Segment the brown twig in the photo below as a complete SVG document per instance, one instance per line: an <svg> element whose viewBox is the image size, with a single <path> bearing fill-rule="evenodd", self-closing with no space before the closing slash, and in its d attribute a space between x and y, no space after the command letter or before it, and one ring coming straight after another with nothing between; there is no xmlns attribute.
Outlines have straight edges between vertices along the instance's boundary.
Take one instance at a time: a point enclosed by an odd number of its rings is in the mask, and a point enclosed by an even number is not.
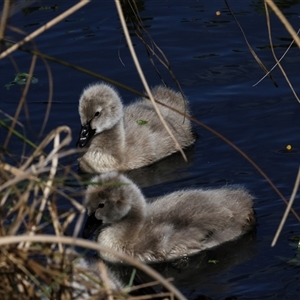
<svg viewBox="0 0 300 300"><path fill-rule="evenodd" d="M85 240L79 238L75 239L70 237L57 236L49 235L36 235L32 236L26 235L21 235L17 236L10 236L0 237L0 246L6 246L12 244L24 242L46 243L61 243L73 246L77 246L93 250L109 252L113 255L117 257L121 260L139 269L161 283L161 285L174 294L175 297L179 300L186 300L186 299L179 290L178 290L164 278L164 277L147 265L140 262L122 253L120 253L112 249L100 246L98 243Z"/></svg>
<svg viewBox="0 0 300 300"><path fill-rule="evenodd" d="M269 40L270 45L272 54L276 62L276 64L280 69L289 86L295 97L298 102L300 103L300 100L295 91L286 73L280 63L275 53L273 45L271 27L270 22L270 18L267 4L264 2L265 9L266 15L267 24Z"/></svg>
<svg viewBox="0 0 300 300"><path fill-rule="evenodd" d="M159 109L156 104L148 84L145 78L144 74L140 65L133 46L132 43L126 24L121 5L119 0L115 0L115 2L121 23L126 40L133 60L141 80L143 84L147 94L150 99L153 106L160 120L170 136L173 140L175 144L175 148L181 153L185 161L187 161L186 155L185 154L180 145L173 134L168 125L164 119Z"/></svg>
<svg viewBox="0 0 300 300"><path fill-rule="evenodd" d="M82 0L76 4L66 11L50 21L32 33L27 36L22 40L17 43L0 54L0 59L2 59L16 50L21 46L35 38L39 35L58 23L64 19L68 16L72 14L76 11L90 2L90 0Z"/></svg>
<svg viewBox="0 0 300 300"><path fill-rule="evenodd" d="M288 21L283 14L279 9L275 3L271 0L264 0L270 7L274 12L286 28L287 30L295 41L298 47L300 48L300 39L297 34L296 32Z"/></svg>
<svg viewBox="0 0 300 300"><path fill-rule="evenodd" d="M293 190L290 200L287 206L281 221L279 226L274 237L272 242L271 247L275 246L276 243L284 225L286 221L288 215L290 211L292 206L297 192L300 185L300 168L299 168L297 176Z"/></svg>

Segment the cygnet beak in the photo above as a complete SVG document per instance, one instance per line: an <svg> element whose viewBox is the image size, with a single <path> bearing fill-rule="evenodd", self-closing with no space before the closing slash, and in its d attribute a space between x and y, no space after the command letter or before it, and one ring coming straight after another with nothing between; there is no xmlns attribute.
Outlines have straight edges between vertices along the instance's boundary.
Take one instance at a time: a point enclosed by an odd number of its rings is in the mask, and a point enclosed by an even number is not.
<svg viewBox="0 0 300 300"><path fill-rule="evenodd" d="M96 130L91 128L90 123L89 121L89 123L81 127L81 132L80 130L79 138L76 144L77 149L78 148L82 148L88 143L91 138L95 133Z"/></svg>
<svg viewBox="0 0 300 300"><path fill-rule="evenodd" d="M95 212L93 212L87 219L82 232L82 236L84 239L88 239L95 231L98 228L102 225L102 220L97 219L95 216Z"/></svg>

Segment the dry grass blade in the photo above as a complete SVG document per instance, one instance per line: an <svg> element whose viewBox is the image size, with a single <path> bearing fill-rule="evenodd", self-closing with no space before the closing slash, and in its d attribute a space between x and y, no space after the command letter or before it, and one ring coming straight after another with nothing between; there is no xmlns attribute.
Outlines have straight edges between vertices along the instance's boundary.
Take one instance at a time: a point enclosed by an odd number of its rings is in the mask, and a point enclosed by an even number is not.
<svg viewBox="0 0 300 300"><path fill-rule="evenodd" d="M109 282L109 278L108 276L106 267L103 262L99 262L98 265L98 266L101 271L103 282L105 288L107 292L108 300L113 300L112 290L111 290Z"/></svg>
<svg viewBox="0 0 300 300"><path fill-rule="evenodd" d="M286 28L296 43L299 48L300 48L300 39L297 34L296 32L288 21L283 14L272 0L264 0L270 7L274 12Z"/></svg>
<svg viewBox="0 0 300 300"><path fill-rule="evenodd" d="M35 225L34 226L33 225L29 234L34 234L36 229L36 227L40 222L41 217L45 207L46 203L48 204L48 209L51 215L53 222L56 234L57 235L61 235L61 231L57 217L57 216L54 212L52 207L49 201L48 200L53 184L58 165L58 160L57 156L54 156L52 160L52 164L49 175L49 178L43 191L43 195L41 203L41 207L37 216ZM54 151L56 153L60 150L61 146L59 142L59 135L60 131L57 132L54 138L54 148L52 152ZM62 246L63 245L59 244L59 249L62 254ZM26 244L25 247L29 247L29 244Z"/></svg>
<svg viewBox="0 0 300 300"><path fill-rule="evenodd" d="M139 14L136 2L132 0L130 0L126 3L128 3L134 16L134 18L130 20L133 24L135 29L135 34L141 41L143 43L148 55L149 59L155 70L162 82L166 85L163 78L158 70L152 57L155 57L160 63L162 65L167 69L170 75L176 84L183 97L184 97L184 94L180 84L173 71L172 70L171 65L168 59L164 53L160 48L155 42L149 32L145 27ZM151 45L148 44L143 34L144 32L149 40ZM161 57L157 54L155 50L157 50Z"/></svg>
<svg viewBox="0 0 300 300"><path fill-rule="evenodd" d="M49 90L47 106L44 119L43 124L40 131L38 135L41 136L46 126L49 116L51 108L53 93L53 81L52 72L47 60L42 57L41 58L45 66L48 76L49 85ZM25 36L26 32L20 29L10 25L7 25L7 28L20 34ZM11 55L8 57L12 60L16 70L16 73L20 73L20 71L16 65ZM36 44L32 41L33 48L38 51Z"/></svg>
<svg viewBox="0 0 300 300"><path fill-rule="evenodd" d="M300 103L300 100L295 91L286 73L280 63L275 53L272 40L272 36L270 22L270 18L267 4L264 1L266 15L268 31L269 40L271 48L272 54L276 62L276 64L280 69L289 86L293 93L297 101Z"/></svg>
<svg viewBox="0 0 300 300"><path fill-rule="evenodd" d="M48 83L49 89L48 100L47 107L43 124L39 133L39 136L42 136L49 118L51 107L53 95L53 78L51 69L48 62L43 58L42 57L42 61L43 61L47 71L49 84Z"/></svg>
<svg viewBox="0 0 300 300"><path fill-rule="evenodd" d="M24 137L26 140L26 136L25 129L22 123L17 120L18 121L15 121L14 117L6 113L0 109L0 113L6 117L6 118L12 122L15 122L22 130L22 134L20 136ZM0 125L1 127L5 127L8 130L10 130L11 127L5 124L7 123L3 120L0 120ZM25 141L23 144L21 156L24 156L25 153L26 143ZM12 133L15 133L20 134L14 130L11 130ZM16 160L16 163L20 162Z"/></svg>
<svg viewBox="0 0 300 300"><path fill-rule="evenodd" d="M36 278L36 275L40 273L35 263L35 268L32 268L36 271L35 272L33 275L28 269L27 266L24 265L24 261L25 263L28 259L27 255L24 255L18 259L13 255L11 254L8 255L9 260L19 268L23 273L27 275L30 280L34 282L36 286L40 288L46 295L48 294L46 290L40 283ZM29 261L29 265L30 263L32 266L32 262ZM48 297L50 296L49 294ZM20 254L19 252L18 254ZM30 287L30 284L29 285Z"/></svg>
<svg viewBox="0 0 300 300"><path fill-rule="evenodd" d="M155 286L160 284L159 283L158 281L152 281L154 282L145 283L138 285L130 287L125 287L130 291L132 291L137 290L143 288ZM166 280L171 281L170 279L166 279Z"/></svg>
<svg viewBox="0 0 300 300"><path fill-rule="evenodd" d="M34 167L35 168L30 168L25 171L20 170L20 169L0 161L0 172L5 171L14 175L15 176L11 178L7 178L5 182L0 185L0 192L11 186L12 187L18 183L26 179L38 182L39 180L38 175L39 175L46 172L50 170L50 168L49 167L45 167L37 169ZM66 151L58 155L58 159L78 152L77 150L72 149L67 151ZM56 192L64 195L64 193L60 191ZM76 206L75 203L74 206Z"/></svg>
<svg viewBox="0 0 300 300"><path fill-rule="evenodd" d="M9 131L3 146L5 148L7 148L10 138L15 127L16 123L18 119L22 108L25 104L26 96L28 92L31 81L32 75L33 77L33 72L35 67L37 56L34 55L32 59L32 62L30 67L28 79L27 79L25 87L22 93L22 96L17 108L13 121L9 129Z"/></svg>
<svg viewBox="0 0 300 300"><path fill-rule="evenodd" d="M74 238L67 238L68 242L64 242L65 238L63 234L76 214L70 210L64 213L59 213L54 201L50 201L57 195L68 196L55 187L58 169L58 159L71 151L59 152L70 140L70 130L65 127L61 127L49 134L34 152L32 156L40 160L36 162L30 156L21 168L17 168L6 163L1 163L0 168L5 175L5 179L0 187L2 199L1 214L6 214L2 219L0 226L1 235L0 240L0 264L5 265L5 269L3 282L7 282L5 289L7 297L14 298L22 294L29 295L29 299L39 299L42 295L48 298L71 299L91 299L91 297L86 298L92 291L110 300L124 298L128 298L127 291L121 291L119 296L109 286L111 278L105 269L104 265L99 267L101 275L101 283L95 278L88 276L96 276L90 269L79 270L80 264L71 265L65 260L57 261L56 253L63 257L67 250L66 245L75 246L82 244L85 249L93 249L85 246L87 242L99 250L98 244ZM171 298L185 299L176 289L157 273L154 278L168 290ZM151 276L152 272L150 268L136 261L132 258L121 259L137 267ZM47 230L50 224L56 236L50 235L35 235L43 229ZM53 149L47 156L43 151L52 139L54 143ZM80 204L72 200L83 218L84 209ZM43 258L52 261L55 265L49 265L39 260ZM11 238L18 247L5 242ZM14 235L20 232L27 232L20 238ZM63 140L59 140L62 133L68 135ZM5 224L5 220L12 220L9 225ZM6 270L12 270L7 276ZM25 186L20 183L29 182ZM55 252L59 245L59 253ZM150 295L152 299L158 295ZM58 240L54 238L62 238L63 240ZM44 177L38 176L44 173ZM7 202L9 196L11 201ZM17 192L12 193L13 189ZM0 291L0 299L2 295Z"/></svg>
<svg viewBox="0 0 300 300"><path fill-rule="evenodd" d="M70 143L72 139L71 134L71 130L69 127L65 126L61 126L57 128L51 131L51 132L40 144L31 156L27 161L20 169L23 170L27 169L34 159L42 154L43 154L43 150L51 141L57 134L65 132L67 135L64 140L60 143L59 148L60 149L53 149L49 155L43 163L43 165L47 165L48 162L52 160L53 156L56 155L57 151L66 146Z"/></svg>
<svg viewBox="0 0 300 300"><path fill-rule="evenodd" d="M275 246L276 243L284 225L286 221L288 215L291 210L294 200L300 185L300 168L299 168L297 176L293 190L290 200L287 206L281 221L276 233L274 237L271 245L272 247Z"/></svg>
<svg viewBox="0 0 300 300"><path fill-rule="evenodd" d="M28 160L21 168L16 168L7 164L3 163L0 164L1 170L9 172L12 176L7 174L5 182L0 187L0 191L10 187L18 194L19 201L9 210L7 216L11 215L17 210L17 216L9 230L8 234L15 234L22 226L24 218L29 217L31 225L28 225L29 234L34 234L38 228L47 203L48 205L48 210L50 213L56 234L61 235L63 230L59 222L59 218L56 209L48 200L51 192L55 191L54 182L58 166L58 161L59 157L58 152L71 141L71 133L69 128L65 126L61 126L49 134L42 143L43 148L54 138L54 148L49 155L45 159L43 156L42 147L38 147L38 151L34 152L33 157L38 158L37 154L42 155L39 158L39 162L34 165L29 166L33 160L32 156ZM31 208L36 206L36 203L26 208L31 191L34 186L35 198L38 193L36 189L39 185L43 195L41 198L39 208L36 215L34 209L32 212ZM16 184L25 180L29 180L26 190L19 194ZM38 177L38 172L42 173L49 170L49 174L45 183ZM67 132L67 136L60 143L59 134ZM0 203L4 206L8 197L4 197ZM19 248L25 247L28 248L29 244L19 245ZM51 166L50 169L46 167L50 162ZM80 211L84 210L80 205ZM5 195L10 194L7 190ZM60 245L60 249L62 252L62 248Z"/></svg>
<svg viewBox="0 0 300 300"><path fill-rule="evenodd" d="M4 37L5 28L7 19L9 14L10 0L4 0L2 14L0 20L0 41L2 41Z"/></svg>
<svg viewBox="0 0 300 300"><path fill-rule="evenodd" d="M7 188L7 187L12 186L25 179L33 180L37 180L39 179L35 176L27 173L21 170L20 169L0 161L0 169L1 171L5 171L14 175L15 176L11 178L0 185L0 192Z"/></svg>
<svg viewBox="0 0 300 300"><path fill-rule="evenodd" d="M228 0L225 0L225 3L228 9L233 17L239 28L249 49L250 52L259 65L263 70L269 77L277 88L278 86L278 85L271 74L269 73L267 69L262 62L253 49L248 41L248 40L241 26L236 18L229 5L227 1Z"/></svg>
<svg viewBox="0 0 300 300"><path fill-rule="evenodd" d="M175 144L176 149L181 152L181 153L186 162L187 161L186 154L185 156L184 152L173 134L170 129L168 125L163 118L159 109L157 106L150 89L144 75L140 65L133 46L132 43L124 17L122 10L122 8L119 0L115 0L115 2L121 23L123 30L129 49L137 70L145 89L147 94L150 99L157 114L162 123L170 136L173 140Z"/></svg>
<svg viewBox="0 0 300 300"><path fill-rule="evenodd" d="M22 40L6 50L0 54L0 59L2 59L16 50L21 46L35 38L39 35L58 23L64 19L68 16L72 14L79 9L90 2L90 0L82 0L76 4L66 11L50 21L32 33L27 36Z"/></svg>
<svg viewBox="0 0 300 300"><path fill-rule="evenodd" d="M255 87L257 85L266 78L269 74L270 73L278 66L278 62L282 62L281 61L286 55L294 43L295 41L293 40L290 44L286 50L275 65L269 70L267 74L266 74L257 82L252 86ZM300 27L297 32L297 36L298 35L300 31Z"/></svg>
<svg viewBox="0 0 300 300"><path fill-rule="evenodd" d="M63 166L59 165L59 158L74 152L74 150L62 151L63 147L69 144L71 140L71 132L69 128L64 126L53 131L37 146L32 144L34 151L30 157L26 159L24 151L25 162L18 162L18 167L11 165L5 161L6 156L0 163L0 171L2 176L0 182L0 211L1 215L0 230L0 245L0 263L1 267L5 266L4 277L1 272L0 289L4 286L5 293L0 292L0 299L23 299L27 297L31 299L39 299L44 296L48 298L67 299L75 299L74 291L77 287L70 277L69 269L71 269L71 274L78 278L76 271L72 274L72 270L74 266L70 266L63 260L57 263L57 268L49 269L44 262L34 259L47 258L56 261L54 248L58 248L62 258L66 251L65 243L60 240L54 240L45 235L44 243L37 233L43 230L52 231L58 237L62 238L76 214L72 209L67 212L61 213L56 205L56 197L64 197L71 202L81 215L75 227L74 235L78 234L85 212L84 208L71 197L64 193L65 186L63 181L56 181L63 171ZM71 13L89 2L85 0L78 3L69 10L26 37L21 41L0 54L0 59L5 57L49 28ZM5 127L8 131L4 147L7 148L12 134L18 132L15 128L21 109L26 109L26 99L37 56L32 50L33 57L28 79L24 88L21 100L12 121L12 125ZM130 258L126 258L128 262L143 270L149 275L154 274L154 278L170 292L163 295L169 295L171 299L185 299L180 292L161 276L150 268ZM100 267L106 292L106 299L119 299L109 287L109 276L103 264ZM4 34L6 19L5 17L0 25L5 24L0 28L2 40ZM49 154L45 153L45 148L53 141L54 145ZM69 239L69 245L76 245L78 240L73 237ZM19 237L13 235L26 232L25 238L15 241ZM7 239L13 238L15 242L11 244L3 243ZM5 0L8 17L10 1ZM30 241L37 238L34 244ZM126 294L123 298L129 298ZM86 282L88 288L90 283ZM152 295L151 298L157 297Z"/></svg>
<svg viewBox="0 0 300 300"><path fill-rule="evenodd" d="M122 253L120 253L109 248L101 247L98 243L76 238L78 239L67 237L48 235L36 235L32 236L26 235L20 235L18 236L12 236L0 237L0 246L4 247L13 244L24 242L31 242L43 244L52 243L62 243L68 245L74 246L78 246L89 249L100 251L106 251L117 257L121 260L139 269L144 272L150 276L154 279L160 282L161 285L172 293L179 300L186 300L179 290L178 290L172 285L162 276L150 267Z"/></svg>
<svg viewBox="0 0 300 300"><path fill-rule="evenodd" d="M7 234L9 235L13 235L17 233L23 226L25 223L25 218L29 215L30 209L28 205L28 200L32 191L34 187L34 182L30 181L26 189L21 195L19 200L7 213L7 219L12 219L15 212L16 216L8 230Z"/></svg>
<svg viewBox="0 0 300 300"><path fill-rule="evenodd" d="M130 297L126 300L140 300L155 299L157 298L166 300L170 300L174 299L173 295L170 293L160 293L158 294L151 294L142 296Z"/></svg>

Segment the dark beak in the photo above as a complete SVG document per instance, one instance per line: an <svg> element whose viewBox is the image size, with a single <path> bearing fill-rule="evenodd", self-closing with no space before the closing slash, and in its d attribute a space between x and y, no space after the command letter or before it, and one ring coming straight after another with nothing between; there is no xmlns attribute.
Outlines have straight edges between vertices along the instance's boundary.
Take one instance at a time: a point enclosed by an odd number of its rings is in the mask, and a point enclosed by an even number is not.
<svg viewBox="0 0 300 300"><path fill-rule="evenodd" d="M87 219L82 232L82 236L84 239L88 239L95 231L97 228L101 227L102 223L102 220L97 219L95 216L95 212L93 212Z"/></svg>
<svg viewBox="0 0 300 300"><path fill-rule="evenodd" d="M89 123L81 127L81 132L80 130L79 138L76 144L76 147L79 148L83 148L89 141L95 133L96 130L91 128L90 123L89 121Z"/></svg>

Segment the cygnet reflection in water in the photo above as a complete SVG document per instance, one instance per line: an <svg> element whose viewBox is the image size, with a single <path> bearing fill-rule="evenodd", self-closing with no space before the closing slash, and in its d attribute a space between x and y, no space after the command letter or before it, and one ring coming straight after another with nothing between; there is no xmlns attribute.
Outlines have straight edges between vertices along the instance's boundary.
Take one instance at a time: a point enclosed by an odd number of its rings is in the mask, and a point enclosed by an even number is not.
<svg viewBox="0 0 300 300"><path fill-rule="evenodd" d="M184 150L187 160L187 161L184 160L180 152L175 153L153 164L137 169L126 171L124 174L130 179L138 186L141 188L149 187L167 182L178 180L182 178L187 177L191 175L188 167L194 162L195 148L193 144Z"/></svg>
<svg viewBox="0 0 300 300"><path fill-rule="evenodd" d="M123 106L119 95L113 87L107 84L101 83L88 86L83 92L79 101L79 112L82 126L77 146L78 148L83 150L78 160L80 169L85 172L90 173L98 173L116 170L124 171L139 168L153 163L178 151L173 140L169 135L158 117L150 101L146 99L140 99L133 103L127 106ZM192 132L191 122L186 118L171 110L170 109L158 104L160 110L162 115L181 147L184 148L189 146L194 143L195 138ZM183 98L181 94L163 86L158 86L152 89L152 93L155 99L182 112L189 114L189 106L187 101Z"/></svg>
<svg viewBox="0 0 300 300"><path fill-rule="evenodd" d="M154 201L147 203L139 188L131 181L123 175L113 171L94 177L92 185L88 186L84 203L87 208L89 217L83 231L83 237L89 237L94 230L98 230L97 240L100 245L125 253L142 261L149 262L164 261L196 253L203 250L217 246L230 240L234 240L252 229L255 224L255 219L252 204L252 197L244 188L233 188L227 187L216 189L199 189L181 190L158 198ZM101 252L101 258L116 263L119 260L110 253Z"/></svg>

